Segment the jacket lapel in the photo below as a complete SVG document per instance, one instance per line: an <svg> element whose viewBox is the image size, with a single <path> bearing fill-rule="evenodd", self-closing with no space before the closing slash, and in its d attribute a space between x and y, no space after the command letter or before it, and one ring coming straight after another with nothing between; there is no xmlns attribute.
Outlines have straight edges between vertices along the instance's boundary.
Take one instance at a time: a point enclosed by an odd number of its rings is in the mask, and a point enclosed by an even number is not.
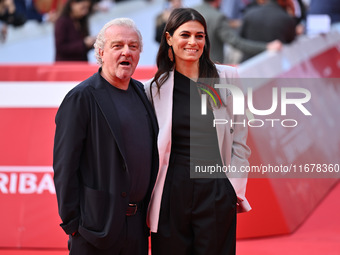
<svg viewBox="0 0 340 255"><path fill-rule="evenodd" d="M119 122L119 118L117 110L112 101L110 97L106 87L103 83L105 82L98 72L98 77L96 77L96 79L100 79L99 83L101 83L99 87L92 91L94 97L109 126L112 134L115 140L123 158L125 162L126 161L125 152L125 148L124 144L122 140L122 133L121 126Z"/></svg>
<svg viewBox="0 0 340 255"><path fill-rule="evenodd" d="M157 117L159 129L158 142L158 146L160 158L160 165L166 164L166 168L167 167L171 149L172 119L173 97L174 77L174 73L173 71L169 73L169 77L166 81L162 86L159 93L158 93L156 85L152 87L153 100L155 111Z"/></svg>
<svg viewBox="0 0 340 255"><path fill-rule="evenodd" d="M228 125L229 123L227 124L219 125L216 125L216 130L219 147L220 154L223 165L225 165L225 162L228 162L225 157L226 153L227 145L228 140L226 136L226 129L225 125ZM214 118L217 119L226 119L226 107L225 107L227 102L225 90L219 90L219 93L223 102L225 106L222 105L221 107L213 110ZM218 65L217 64L217 69L220 79L222 79L226 78L225 73L221 70L220 69Z"/></svg>
<svg viewBox="0 0 340 255"><path fill-rule="evenodd" d="M157 120L155 114L151 105L147 98L143 89L143 88L138 86L137 81L136 81L133 79L131 79L130 85L134 86L135 89L140 98L144 105L148 113L152 126L154 132L154 136L158 134L158 129ZM141 85L142 87L142 84Z"/></svg>
<svg viewBox="0 0 340 255"><path fill-rule="evenodd" d="M147 219L148 224L152 232L157 232L160 207L162 198L162 194L167 172L169 161L171 149L171 140L172 118L172 107L173 103L172 100L173 96L174 78L174 73L170 71L169 77L166 81L162 86L159 94L156 86L152 86L152 96L153 104L157 118L159 127L158 140L157 142L159 155L159 169L156 183L150 199L148 214ZM149 93L150 98L151 100L151 96Z"/></svg>
<svg viewBox="0 0 340 255"><path fill-rule="evenodd" d="M220 154L222 161L222 162L224 166L227 161L225 157L227 155L228 155L226 151L227 147L228 138L226 136L226 125L229 125L229 123L225 124L217 124L216 126L216 130L219 148ZM226 115L225 112L226 110L224 106L219 107L221 108L216 109L215 108L213 112L215 120L216 119L226 119Z"/></svg>

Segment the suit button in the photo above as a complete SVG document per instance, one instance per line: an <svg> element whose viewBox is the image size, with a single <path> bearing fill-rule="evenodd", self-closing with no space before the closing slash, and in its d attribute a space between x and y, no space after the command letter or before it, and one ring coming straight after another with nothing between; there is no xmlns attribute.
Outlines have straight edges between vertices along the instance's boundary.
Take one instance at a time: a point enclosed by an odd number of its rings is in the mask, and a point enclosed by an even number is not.
<svg viewBox="0 0 340 255"><path fill-rule="evenodd" d="M234 131L231 127L230 132L231 135Z"/></svg>
<svg viewBox="0 0 340 255"><path fill-rule="evenodd" d="M127 170L126 164L125 163L122 167L124 172L125 171Z"/></svg>
<svg viewBox="0 0 340 255"><path fill-rule="evenodd" d="M122 192L121 195L124 199L127 195L127 193L126 192Z"/></svg>

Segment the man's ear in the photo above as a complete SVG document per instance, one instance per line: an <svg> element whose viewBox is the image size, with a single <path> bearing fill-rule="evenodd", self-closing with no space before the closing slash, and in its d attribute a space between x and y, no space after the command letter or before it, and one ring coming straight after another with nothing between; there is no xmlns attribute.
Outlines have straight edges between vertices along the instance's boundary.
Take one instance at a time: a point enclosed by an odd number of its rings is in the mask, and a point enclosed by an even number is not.
<svg viewBox="0 0 340 255"><path fill-rule="evenodd" d="M168 33L170 32L166 32L166 34L165 34L167 43L171 48L172 45L172 38L170 34Z"/></svg>
<svg viewBox="0 0 340 255"><path fill-rule="evenodd" d="M100 57L103 58L104 50L99 48L98 52Z"/></svg>

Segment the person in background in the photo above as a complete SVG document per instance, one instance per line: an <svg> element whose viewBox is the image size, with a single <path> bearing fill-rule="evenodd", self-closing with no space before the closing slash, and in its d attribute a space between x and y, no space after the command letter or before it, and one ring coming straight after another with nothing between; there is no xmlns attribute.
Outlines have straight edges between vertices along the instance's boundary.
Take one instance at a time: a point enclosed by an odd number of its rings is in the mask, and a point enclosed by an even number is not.
<svg viewBox="0 0 340 255"><path fill-rule="evenodd" d="M308 10L308 15L313 14L324 14L329 15L330 19L331 19L331 24L339 23L340 21L340 4L339 0L310 0L310 2Z"/></svg>
<svg viewBox="0 0 340 255"><path fill-rule="evenodd" d="M91 0L67 0L63 9L59 17L55 23L54 27L55 49L55 61L88 61L88 53L93 47L95 41L95 37L90 35L89 31L89 27L88 20L91 13L92 8L92 4Z"/></svg>
<svg viewBox="0 0 340 255"><path fill-rule="evenodd" d="M264 51L267 50L277 51L281 49L282 45L280 41L276 40L267 43L251 40L247 40L240 37L229 24L227 17L218 9L221 3L221 0L204 0L204 2L198 6L192 7L203 15L207 23L207 27L209 36L211 41L211 58L214 62L219 63L224 63L224 44L229 44L239 50L244 54L250 54L255 55Z"/></svg>
<svg viewBox="0 0 340 255"><path fill-rule="evenodd" d="M263 42L266 43L276 40L278 40L284 44L290 43L295 39L296 33L296 22L293 17L286 10L290 10L294 13L294 6L291 1L289 5L285 4L283 7L277 2L283 0L261 0L262 4L258 7L251 9L245 14L240 31L240 36L245 39ZM244 61L254 56L254 54L249 53L243 55L243 61Z"/></svg>
<svg viewBox="0 0 340 255"><path fill-rule="evenodd" d="M10 25L17 27L21 26L26 22L26 18L18 12L15 3L11 0L0 0L0 42L4 42L6 41L7 33L7 26Z"/></svg>
<svg viewBox="0 0 340 255"><path fill-rule="evenodd" d="M232 28L237 29L238 29L242 21L243 13L246 3L244 0L222 0L220 6L220 10L228 19L229 24Z"/></svg>
<svg viewBox="0 0 340 255"><path fill-rule="evenodd" d="M148 255L148 241L149 231L146 225L146 210L157 175L158 168L157 137L158 130L157 123L152 107L145 94L141 83L131 78L139 61L142 44L142 36L132 20L125 17L108 22L99 32L95 45L95 52L97 60L100 65L98 72L75 87L66 95L57 112L53 159L54 176L59 212L62 222L61 226L66 234L70 235L69 249L71 255L110 255L114 254L133 255Z"/></svg>
<svg viewBox="0 0 340 255"><path fill-rule="evenodd" d="M55 22L58 16L58 14L57 10L52 8L56 8L58 3L58 6L61 6L63 0L48 0L50 1L44 0L14 0L18 11L21 14L26 17L26 21L32 20L36 21L40 23L47 22Z"/></svg>
<svg viewBox="0 0 340 255"><path fill-rule="evenodd" d="M293 17L296 23L296 36L298 36L304 34L305 32L306 14L307 8L305 4L302 0L287 0L287 4L289 2L291 2L293 6L293 8L288 8L287 12Z"/></svg>
<svg viewBox="0 0 340 255"><path fill-rule="evenodd" d="M302 1L304 0L277 0L277 2L289 15L293 17L296 23L296 35L300 35L304 33L305 28L304 27L306 20L306 4ZM244 11L244 15L245 14L249 11L261 6L267 3L267 0L254 0L253 2L247 5Z"/></svg>
<svg viewBox="0 0 340 255"><path fill-rule="evenodd" d="M237 70L231 66L215 65L209 57L210 45L206 23L202 15L194 9L188 8L177 8L171 13L163 33L157 57L157 65L158 69L153 79L145 83L145 91L155 110L159 126L158 145L160 166L156 184L152 194L147 218L151 230L152 254L171 255L234 255L236 242L236 212L248 212L251 208L245 197L247 176L231 179L227 178L225 172L220 172L213 175L196 173L192 171L192 167L199 166L232 166L238 169L242 166L247 166L250 149L246 144L247 136L247 126L237 125L222 125L216 128L212 125L214 118L240 123L246 116L233 116L231 94L225 89L212 90L213 85L223 81L237 86L238 82ZM201 114L201 90L214 95L216 103L211 100L205 116Z"/></svg>
<svg viewBox="0 0 340 255"><path fill-rule="evenodd" d="M170 15L170 14L174 9L182 7L182 0L166 0L166 5L164 9L161 13L157 15L156 20L155 38L156 42L160 43L165 25Z"/></svg>

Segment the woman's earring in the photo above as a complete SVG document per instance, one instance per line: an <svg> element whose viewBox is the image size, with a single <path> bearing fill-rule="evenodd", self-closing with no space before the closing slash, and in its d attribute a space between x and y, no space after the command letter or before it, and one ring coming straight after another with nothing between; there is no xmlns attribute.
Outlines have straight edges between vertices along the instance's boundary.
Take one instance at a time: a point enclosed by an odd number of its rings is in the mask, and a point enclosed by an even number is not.
<svg viewBox="0 0 340 255"><path fill-rule="evenodd" d="M171 62L173 62L173 53L171 45L168 50L168 56Z"/></svg>

